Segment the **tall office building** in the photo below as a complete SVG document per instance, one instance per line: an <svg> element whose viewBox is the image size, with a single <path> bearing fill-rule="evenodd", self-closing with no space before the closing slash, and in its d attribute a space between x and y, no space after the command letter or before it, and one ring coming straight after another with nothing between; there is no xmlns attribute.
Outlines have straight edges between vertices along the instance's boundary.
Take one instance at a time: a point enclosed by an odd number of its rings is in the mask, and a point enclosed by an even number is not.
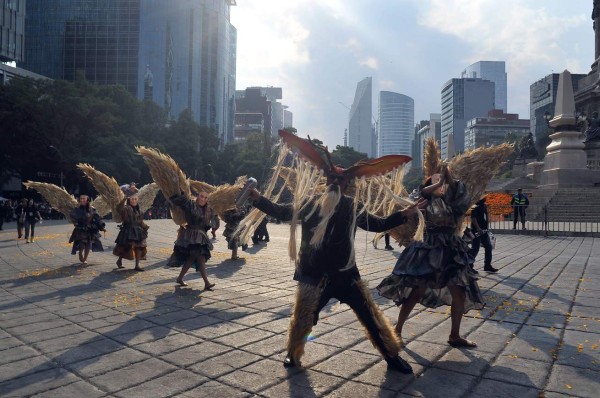
<svg viewBox="0 0 600 398"><path fill-rule="evenodd" d="M494 82L495 86L495 109L500 109L507 113L507 74L505 70L505 61L479 61L467 67L461 74L461 78L480 78Z"/></svg>
<svg viewBox="0 0 600 398"><path fill-rule="evenodd" d="M283 116L284 120L283 122L284 128L289 127L293 127L293 112L292 112L286 109L289 107L285 105L282 107L284 108L283 112Z"/></svg>
<svg viewBox="0 0 600 398"><path fill-rule="evenodd" d="M372 123L372 78L368 77L358 82L353 103L350 110L349 125L349 141L348 146L361 153L365 153L370 157L375 157L375 152L373 151L374 143L374 137Z"/></svg>
<svg viewBox="0 0 600 398"><path fill-rule="evenodd" d="M477 78L453 78L444 84L441 91L441 155L443 159L449 159L455 154L464 151L464 134L467 120L487 115L490 110L494 108L494 83L490 81Z"/></svg>
<svg viewBox="0 0 600 398"><path fill-rule="evenodd" d="M5 0L0 2L0 62L19 61L23 59L24 44L25 8L26 0Z"/></svg>
<svg viewBox="0 0 600 398"><path fill-rule="evenodd" d="M412 98L402 94L388 91L381 91L379 95L378 132L378 156L397 154L410 156L412 151L411 149L414 133L414 101Z"/></svg>
<svg viewBox="0 0 600 398"><path fill-rule="evenodd" d="M549 115L554 115L559 77L559 73L554 73L548 75L541 79L530 85L530 130L534 137L539 137L541 133L547 133L549 128L544 116L547 111ZM588 76L585 74L571 74L573 91L577 93L578 81Z"/></svg>
<svg viewBox="0 0 600 398"><path fill-rule="evenodd" d="M25 34L27 42L24 60L18 65L25 69L56 79L73 80L78 72L82 71L88 81L104 85L121 84L131 93L141 99L150 99L164 107L171 118L176 118L184 109L190 109L195 121L216 129L223 144L233 140L235 76L236 29L229 22L230 6L235 5L235 0L181 0L175 1L147 0L27 0Z"/></svg>

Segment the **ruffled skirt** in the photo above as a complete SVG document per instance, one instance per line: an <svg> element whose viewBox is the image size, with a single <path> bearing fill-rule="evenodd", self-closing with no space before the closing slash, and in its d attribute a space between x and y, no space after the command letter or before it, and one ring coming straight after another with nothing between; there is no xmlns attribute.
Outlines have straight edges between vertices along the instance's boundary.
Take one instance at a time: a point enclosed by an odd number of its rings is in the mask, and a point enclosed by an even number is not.
<svg viewBox="0 0 600 398"><path fill-rule="evenodd" d="M473 260L468 254L468 246L461 238L453 234L429 234L425 242L413 242L403 251L398 260L391 275L385 278L377 287L380 295L393 300L397 305L401 305L409 296L413 288L423 287L427 288L420 304L431 308L435 308L443 305L451 305L452 298L447 285L454 285L463 289L466 293L464 313L472 309L482 309L485 304L477 282L477 277L471 267Z"/></svg>
<svg viewBox="0 0 600 398"><path fill-rule="evenodd" d="M192 258L196 259L200 256L204 256L205 262L209 260L211 256L211 251L213 247L212 243L203 229L194 229L190 228L184 229L181 228L178 232L178 236L175 242L173 253L169 259L167 265L173 267L182 267L188 258ZM199 264L194 260L194 265L197 271L199 270Z"/></svg>
<svg viewBox="0 0 600 398"><path fill-rule="evenodd" d="M125 224L120 227L120 231L115 241L116 244L113 250L113 254L116 256L131 260L135 259L135 250L138 251L140 260L146 260L147 246L146 240L148 235L147 230L136 224Z"/></svg>
<svg viewBox="0 0 600 398"><path fill-rule="evenodd" d="M92 252L100 252L104 251L103 245L100 240L100 234L97 230L93 230L86 228L79 227L75 227L69 239L69 243L73 243L71 253L73 256L77 253L83 243L84 246L89 246Z"/></svg>

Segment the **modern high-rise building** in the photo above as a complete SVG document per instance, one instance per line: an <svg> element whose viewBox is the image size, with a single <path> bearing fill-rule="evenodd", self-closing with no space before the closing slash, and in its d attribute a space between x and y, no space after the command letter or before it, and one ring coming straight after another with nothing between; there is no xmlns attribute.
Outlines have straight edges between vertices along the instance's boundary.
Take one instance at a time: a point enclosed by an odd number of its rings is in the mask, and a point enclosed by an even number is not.
<svg viewBox="0 0 600 398"><path fill-rule="evenodd" d="M184 109L190 109L194 118L198 123L214 128L221 139L221 144L233 143L233 133L235 106L236 49L237 35L236 29L230 24L230 6L236 3L232 0L182 0L174 1L152 0L136 0L140 3L139 52L137 67L137 98L144 98L144 76L148 67L153 75L153 101L165 108L171 117L177 117ZM134 0L120 0L133 4Z"/></svg>
<svg viewBox="0 0 600 398"><path fill-rule="evenodd" d="M293 112L287 110L287 106L285 104L284 107L283 113L284 121L284 128L289 127L293 127Z"/></svg>
<svg viewBox="0 0 600 398"><path fill-rule="evenodd" d="M474 118L468 121L465 132L465 150L478 148L482 146L487 147L500 144L504 142L509 134L519 142L521 139L529 134L529 119L519 119L519 114L507 114L497 108L488 112L488 116Z"/></svg>
<svg viewBox="0 0 600 398"><path fill-rule="evenodd" d="M431 113L429 120L426 124L419 126L420 127L416 132L415 137L415 141L413 145L414 150L413 153L413 167L418 168L422 168L424 157L425 141L432 136L438 143L440 146L441 138L441 115L436 113Z"/></svg>
<svg viewBox="0 0 600 398"><path fill-rule="evenodd" d="M536 139L543 133L547 133L549 129L547 122L543 116L546 112L550 115L554 116L559 77L559 73L554 73L548 75L541 79L530 85L530 131ZM573 90L576 93L579 81L587 76L586 74L571 74Z"/></svg>
<svg viewBox="0 0 600 398"><path fill-rule="evenodd" d="M272 103L265 94L263 94L261 87L250 87L243 90L236 90L236 116L238 113L249 114L262 114L262 127L261 133L267 133L271 136L272 122ZM236 134L236 141L239 141L241 136Z"/></svg>
<svg viewBox="0 0 600 398"><path fill-rule="evenodd" d="M235 0L181 0L175 1L147 0L27 0L26 7L25 37L27 41L24 60L18 66L36 73L56 79L74 80L80 70L89 82L105 85L121 84L131 93L141 99L150 99L164 107L171 118L176 118L184 109L190 109L196 122L216 129L223 145L233 139L235 81L236 31L229 21L230 6L235 5Z"/></svg>
<svg viewBox="0 0 600 398"><path fill-rule="evenodd" d="M457 153L464 151L464 133L467 121L476 117L481 117L487 115L490 110L494 108L494 83L490 81L477 78L453 78L444 84L441 91L441 155L443 159L449 159Z"/></svg>
<svg viewBox="0 0 600 398"><path fill-rule="evenodd" d="M25 10L26 0L5 0L0 2L0 62L20 61L23 59L24 43Z"/></svg>
<svg viewBox="0 0 600 398"><path fill-rule="evenodd" d="M467 67L461 74L461 78L480 78L494 82L495 86L495 109L500 109L507 113L507 75L504 61L479 61Z"/></svg>
<svg viewBox="0 0 600 398"><path fill-rule="evenodd" d="M365 153L370 157L374 157L375 153L373 149L374 145L374 137L372 123L372 78L368 77L358 82L353 103L350 110L349 125L349 141L348 146L361 153Z"/></svg>
<svg viewBox="0 0 600 398"><path fill-rule="evenodd" d="M397 154L410 156L412 151L412 143L414 135L414 99L399 93L387 91L381 91L379 95L378 130L378 156Z"/></svg>

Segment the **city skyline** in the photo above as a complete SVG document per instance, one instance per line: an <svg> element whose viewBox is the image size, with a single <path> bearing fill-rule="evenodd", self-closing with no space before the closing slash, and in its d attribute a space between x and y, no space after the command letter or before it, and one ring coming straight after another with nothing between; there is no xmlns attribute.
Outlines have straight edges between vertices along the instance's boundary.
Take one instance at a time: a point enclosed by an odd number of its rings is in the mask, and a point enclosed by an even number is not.
<svg viewBox="0 0 600 398"><path fill-rule="evenodd" d="M238 1L231 14L231 22L238 30L238 54L237 77L238 87L262 85L282 87L286 93L284 101L294 112L294 125L300 134L322 139L329 146L343 145L344 130L348 125L348 110L339 103L351 104L357 82L366 76L373 76L373 94L386 90L400 92L415 99L415 121L428 119L430 113L440 113L441 88L449 79L458 78L467 65L480 61L505 61L508 78L508 111L529 119L529 88L532 83L553 72L558 73L566 69L573 73L588 73L594 57L594 36L591 17L592 1L580 0L569 3L557 0L525 3L514 0L504 1L500 10L496 1L482 0L472 3L461 1L418 1L414 0L384 1L374 8L371 2L363 1L349 3L336 0L324 3L313 0L292 0L285 2L264 0L260 2ZM375 113L378 105L374 100L373 109Z"/></svg>

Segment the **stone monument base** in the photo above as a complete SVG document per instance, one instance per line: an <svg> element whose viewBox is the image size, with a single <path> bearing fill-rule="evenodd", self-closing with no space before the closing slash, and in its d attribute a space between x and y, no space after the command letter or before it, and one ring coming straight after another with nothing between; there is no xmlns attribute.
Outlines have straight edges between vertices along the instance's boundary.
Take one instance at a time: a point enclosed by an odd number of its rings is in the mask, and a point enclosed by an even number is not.
<svg viewBox="0 0 600 398"><path fill-rule="evenodd" d="M548 169L543 171L541 177L541 183L539 187L543 189L548 188L569 187L593 187L595 184L600 183L600 170L578 169L558 169Z"/></svg>

